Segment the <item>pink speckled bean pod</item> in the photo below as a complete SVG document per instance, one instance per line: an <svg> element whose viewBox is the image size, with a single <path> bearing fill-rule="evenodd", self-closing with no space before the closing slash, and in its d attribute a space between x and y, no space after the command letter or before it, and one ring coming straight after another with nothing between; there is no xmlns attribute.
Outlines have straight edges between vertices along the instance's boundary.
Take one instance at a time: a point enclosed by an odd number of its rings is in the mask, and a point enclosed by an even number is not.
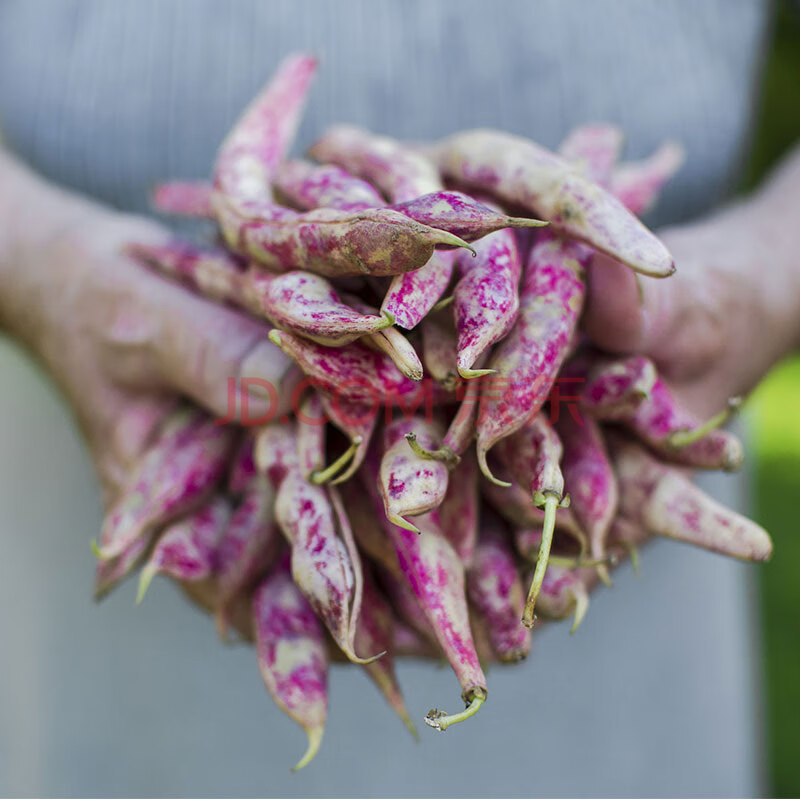
<svg viewBox="0 0 800 800"><path fill-rule="evenodd" d="M586 415L580 425L568 414L562 414L556 427L564 448L562 465L566 487L570 495L572 513L588 537L591 556L596 559L605 558L607 554L606 543L611 522L616 514L619 496L617 482L606 447L603 433L598 423ZM597 573L604 582L611 583L605 566L600 566Z"/></svg>
<svg viewBox="0 0 800 800"><path fill-rule="evenodd" d="M258 664L264 683L277 705L304 729L308 737L308 750L293 769L298 770L310 762L319 749L326 722L328 658L324 631L312 608L296 587L290 573L288 558L282 558L254 593L252 605Z"/></svg>
<svg viewBox="0 0 800 800"><path fill-rule="evenodd" d="M259 429L255 435L254 457L258 471L266 476L275 492L279 489L283 481L290 471L298 467L297 440L297 425L292 421L285 424L276 421Z"/></svg>
<svg viewBox="0 0 800 800"><path fill-rule="evenodd" d="M190 287L212 300L233 304L284 329L325 345L340 346L390 326L393 320L386 316L362 314L343 302L329 281L318 275L302 270L273 274L251 266L247 267L235 256L221 250L204 248L176 240L161 246L132 244L125 250L133 257Z"/></svg>
<svg viewBox="0 0 800 800"><path fill-rule="evenodd" d="M270 270L278 272L303 269L330 277L359 275L392 276L422 268L435 255L453 255L433 252L437 246L472 248L466 242L447 232L424 226L391 209L383 208L360 211L346 211L324 208L301 213L266 202L237 204L219 204L216 209L217 218L227 245L232 251L248 258Z"/></svg>
<svg viewBox="0 0 800 800"><path fill-rule="evenodd" d="M516 483L509 487L502 487L484 479L480 484L481 494L504 519L517 528L530 529L537 535L526 546L520 549L520 555L527 559L535 558L541 545L541 534L545 520L545 511L535 504L528 489ZM580 528L569 508L560 508L556 516L555 533L558 538L562 534L574 540L582 550L587 548L586 534Z"/></svg>
<svg viewBox="0 0 800 800"><path fill-rule="evenodd" d="M664 382L658 377L653 385L649 397L642 402L631 416L619 421L660 456L672 462L698 468L734 471L741 467L744 457L743 445L737 436L720 428L738 407L738 399L731 399L727 408L704 423L681 408Z"/></svg>
<svg viewBox="0 0 800 800"><path fill-rule="evenodd" d="M210 417L198 409L182 407L165 421L154 444L146 451L132 472L119 496L106 515L101 533L101 545L97 554L105 561L124 553L134 541L166 523L191 511L206 500L224 475L236 440L234 430L229 427L216 425Z"/></svg>
<svg viewBox="0 0 800 800"><path fill-rule="evenodd" d="M622 163L613 171L610 182L610 190L626 208L639 217L652 207L665 183L675 174L684 162L685 154L683 147L675 142L665 142L649 157L640 161Z"/></svg>
<svg viewBox="0 0 800 800"><path fill-rule="evenodd" d="M432 451L425 451L419 447L413 438L409 439L409 444L421 455L443 461L451 469L455 468L474 439L481 387L480 379L474 379L461 385L463 392L458 410L452 419L440 447Z"/></svg>
<svg viewBox="0 0 800 800"><path fill-rule="evenodd" d="M170 525L160 536L146 564L141 571L136 603L141 602L153 578L160 573L181 581L197 581L210 577L215 571L217 549L227 528L231 514L230 504L225 498L217 497L199 510Z"/></svg>
<svg viewBox="0 0 800 800"><path fill-rule="evenodd" d="M298 160L291 160L283 163L279 169L275 178L274 187L279 194L286 198L290 205L302 210L310 210L325 207L351 211L382 207L387 203L377 190L368 182L356 177L337 165L330 164L318 165L308 161Z"/></svg>
<svg viewBox="0 0 800 800"><path fill-rule="evenodd" d="M379 480L384 509L387 519L394 524L418 533L417 527L407 521L404 517L420 515L439 507L446 493L448 484L448 469L444 463L417 455L407 444L406 435L413 432L422 448L433 449L441 439L443 432L440 425L434 421L418 415L408 419L403 416L385 427L383 435L383 448L379 471Z"/></svg>
<svg viewBox="0 0 800 800"><path fill-rule="evenodd" d="M683 472L656 460L637 444L617 436L610 437L611 455L619 483L619 514L631 522L659 535L691 543L709 550L744 560L763 561L770 559L772 551L772 542L767 532L753 522L731 510L725 508L694 486Z"/></svg>
<svg viewBox="0 0 800 800"><path fill-rule="evenodd" d="M560 464L563 452L562 444L557 434L542 414L538 414L511 437L501 441L497 457L504 462L512 475L520 485L527 487L535 504L543 507L544 513L542 536L533 578L528 594L522 619L524 625L532 628L535 617L535 605L547 567L554 536L557 511L560 505L567 503L564 497L564 481Z"/></svg>
<svg viewBox="0 0 800 800"><path fill-rule="evenodd" d="M330 482L332 486L347 482L356 472L364 460L378 419L378 408L351 402L339 397L331 397L321 393L321 400L324 411L330 422L350 439L352 452L345 470L337 474Z"/></svg>
<svg viewBox="0 0 800 800"><path fill-rule="evenodd" d="M486 680L480 665L470 630L465 593L465 580L463 567L455 551L439 529L433 513L417 518L421 535L396 526L390 526L390 535L395 545L401 569L410 587L423 609L449 662L460 682L463 698L470 714L477 710L486 698ZM434 709L425 719L433 727L443 730L458 719L451 719Z"/></svg>
<svg viewBox="0 0 800 800"><path fill-rule="evenodd" d="M524 425L538 413L570 350L585 296L584 269L592 252L582 245L556 237L548 232L543 232L531 251L520 289L520 305L518 318L509 335L495 348L487 366L498 373L491 377L492 392L482 392L477 425L477 453L482 472L491 480L491 473L486 462L486 454L492 446Z"/></svg>
<svg viewBox="0 0 800 800"><path fill-rule="evenodd" d="M436 157L442 172L449 178L466 187L493 194L504 202L522 207L545 218L559 231L610 255L638 272L655 277L666 277L674 272L673 260L663 243L654 235L610 193L583 176L565 160L527 139L494 130L473 130L455 134L438 145Z"/></svg>
<svg viewBox="0 0 800 800"><path fill-rule="evenodd" d="M649 397L657 378L657 373L653 362L642 356L633 356L625 358L593 358L587 372L586 380L581 390L580 404L582 409L596 419L604 421L614 421L632 416Z"/></svg>
<svg viewBox="0 0 800 800"><path fill-rule="evenodd" d="M272 330L268 337L294 360L304 373L311 378L318 389L333 397L342 398L371 407L396 404L412 410L418 407L443 402L451 398L429 381L415 381L402 374L389 356L358 341L337 349L323 346L282 331Z"/></svg>
<svg viewBox="0 0 800 800"><path fill-rule="evenodd" d="M439 529L436 511L416 517L421 535L385 521L385 531L395 547L399 565L406 583L424 611L425 616L461 685L463 699L468 705L463 713L450 716L433 709L426 718L426 723L441 730L475 713L486 699L486 680L480 665L470 629L466 598L464 569L457 554ZM372 452L361 471L362 479L376 513L380 513L381 499L374 477L378 467Z"/></svg>
<svg viewBox="0 0 800 800"><path fill-rule="evenodd" d="M339 490L347 509L354 536L360 551L386 572L398 579L402 578L396 551L386 532L383 513L376 514L371 502L365 501L363 488L360 481L354 481L343 485Z"/></svg>
<svg viewBox="0 0 800 800"><path fill-rule="evenodd" d="M309 150L310 155L318 161L337 164L352 174L367 180L378 188L395 203L402 203L442 189L440 176L435 166L428 158L390 137L380 136L354 126L336 125L328 130Z"/></svg>
<svg viewBox="0 0 800 800"><path fill-rule="evenodd" d="M418 599L414 594L399 566L398 561L397 573L391 570L381 569L381 583L385 590L393 608L402 622L412 630L435 651L435 657L440 658L445 657L437 640L437 635ZM394 551L395 546L390 543Z"/></svg>
<svg viewBox="0 0 800 800"><path fill-rule="evenodd" d="M250 589L273 559L280 540L273 516L275 500L275 490L263 475L256 475L232 513L216 552L216 571L218 586L216 609L216 624L221 638L226 639L231 607L235 600Z"/></svg>
<svg viewBox="0 0 800 800"><path fill-rule="evenodd" d="M93 593L95 599L100 600L111 591L138 566L155 536L155 531L150 531L130 543L121 554L109 560L98 560L95 570Z"/></svg>
<svg viewBox="0 0 800 800"><path fill-rule="evenodd" d="M479 473L477 462L473 453L468 452L454 469L449 479L446 493L439 507L439 521L442 532L455 549L463 565L469 568L473 562L478 537L480 508Z"/></svg>
<svg viewBox="0 0 800 800"><path fill-rule="evenodd" d="M413 346L409 341L400 331L393 327L387 327L372 335L363 339L365 344L388 355L403 374L412 380L419 381L423 379L423 366ZM362 314L369 315L378 315L378 310L354 295L346 294L343 298L349 306Z"/></svg>
<svg viewBox="0 0 800 800"><path fill-rule="evenodd" d="M158 184L153 191L151 201L154 208L161 213L171 215L211 219L215 218L211 202L212 185L205 181L169 181Z"/></svg>
<svg viewBox="0 0 800 800"><path fill-rule="evenodd" d="M537 609L543 618L557 620L573 617L573 622L570 632L575 633L585 615L589 605L589 597L587 589L578 572L556 564L551 564L548 569L539 596Z"/></svg>
<svg viewBox="0 0 800 800"><path fill-rule="evenodd" d="M457 365L459 374L464 378L473 378L485 374L486 370L474 369L475 361L492 345L507 335L516 319L519 307L519 284L521 269L520 259L514 234L512 230L501 230L487 236L475 244L477 257L469 260L456 257L456 262L463 275L457 283L454 292L453 311L458 337Z"/></svg>
<svg viewBox="0 0 800 800"><path fill-rule="evenodd" d="M251 102L240 116L219 148L214 169L214 192L212 198L212 207L229 202L237 204L250 201L271 200L271 183L278 166L284 159L293 141L300 122L316 67L316 59L306 54L297 53L284 58L267 84Z"/></svg>
<svg viewBox="0 0 800 800"><path fill-rule="evenodd" d="M444 309L428 314L419 326L422 334L422 357L426 374L448 391L453 391L460 381L457 366L457 352L458 338L449 309Z"/></svg>
<svg viewBox="0 0 800 800"><path fill-rule="evenodd" d="M275 517L291 548L291 562L293 579L330 632L334 640L349 659L358 663L367 663L370 659L359 658L354 651L354 639L361 604L362 580L360 560L348 521L335 490L309 483L303 471L324 459L324 453L320 452L321 437L305 433L297 439L302 451L298 453L298 465L288 470L279 487L275 505Z"/></svg>
<svg viewBox="0 0 800 800"><path fill-rule="evenodd" d="M332 164L316 165L303 161L287 161L280 167L274 186L288 200L289 204L303 210L325 207L353 210L381 207L385 202L371 184L356 177L340 167ZM540 227L547 224L543 221L529 218L511 217L460 192L440 190L388 206L425 225L445 230L470 242L503 228L525 228Z"/></svg>
<svg viewBox="0 0 800 800"><path fill-rule="evenodd" d="M498 519L490 514L485 514L482 520L473 566L467 570L467 592L472 605L485 621L493 652L502 663L523 660L529 653L531 640L530 630L521 624L520 620L525 606L525 594L506 532Z"/></svg>
<svg viewBox="0 0 800 800"><path fill-rule="evenodd" d="M255 459L255 433L249 430L242 439L230 468L228 476L227 488L229 493L236 496L242 495L255 478L258 471Z"/></svg>
<svg viewBox="0 0 800 800"><path fill-rule="evenodd" d="M618 126L607 123L592 123L579 126L570 132L560 146L558 152L561 157L571 164L590 180L602 187L608 188L613 170L621 151L625 135Z"/></svg>
<svg viewBox="0 0 800 800"><path fill-rule="evenodd" d="M363 666L367 673L391 707L416 739L417 731L408 713L394 669L394 660L390 651L393 646L395 621L391 607L370 576L365 572L363 603L355 638L355 646L361 652L385 652L384 657Z"/></svg>
<svg viewBox="0 0 800 800"><path fill-rule="evenodd" d="M446 230L469 242L473 242L496 231L508 228L534 228L548 225L546 221L524 217L512 217L505 214L495 207L478 201L463 193L452 191L435 191L401 203L397 202L389 207L423 224Z"/></svg>
<svg viewBox="0 0 800 800"><path fill-rule="evenodd" d="M437 169L427 157L406 147L398 141L349 126L338 126L329 130L310 150L311 155L320 161L336 163L352 173L373 182L394 204L413 200L422 195L443 190ZM453 252L435 252L421 269L394 278L381 306L381 312L392 314L398 326L408 329L414 328L440 299L451 278L454 258Z"/></svg>

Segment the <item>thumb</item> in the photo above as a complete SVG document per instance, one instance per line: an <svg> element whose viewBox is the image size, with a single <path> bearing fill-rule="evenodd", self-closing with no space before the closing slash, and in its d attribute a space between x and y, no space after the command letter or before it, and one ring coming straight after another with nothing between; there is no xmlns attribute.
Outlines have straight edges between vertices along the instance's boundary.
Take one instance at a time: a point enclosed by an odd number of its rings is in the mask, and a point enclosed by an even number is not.
<svg viewBox="0 0 800 800"><path fill-rule="evenodd" d="M158 317L158 334L154 355L159 375L165 385L193 399L221 418L244 423L259 421L264 422L289 410L294 378L293 363L281 350L268 339L269 325L190 293L155 276L149 276L163 284L153 311Z"/></svg>
<svg viewBox="0 0 800 800"><path fill-rule="evenodd" d="M625 266L605 254L595 253L587 271L588 292L583 318L583 328L595 344L607 351L617 353L641 353L658 359L662 349L661 344L672 323L675 312L674 280L650 278L638 275Z"/></svg>
<svg viewBox="0 0 800 800"><path fill-rule="evenodd" d="M271 325L237 310L215 303L156 273L121 252L123 245L131 242L162 243L170 235L163 228L141 220L127 221L110 237L115 241L113 252L105 255L102 305L106 309L97 314L99 334L105 342L106 365L120 384L136 390L144 389L161 393L171 390L192 399L218 417L244 423L268 420L287 411L296 378L293 362L267 338Z"/></svg>

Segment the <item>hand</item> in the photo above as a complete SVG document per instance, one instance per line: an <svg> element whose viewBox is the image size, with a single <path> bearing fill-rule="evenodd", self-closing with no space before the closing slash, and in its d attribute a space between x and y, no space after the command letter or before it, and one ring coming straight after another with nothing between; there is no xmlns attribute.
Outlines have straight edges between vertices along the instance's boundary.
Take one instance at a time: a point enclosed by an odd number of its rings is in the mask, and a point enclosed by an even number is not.
<svg viewBox="0 0 800 800"><path fill-rule="evenodd" d="M773 226L779 224L771 208L772 196L748 201L699 223L665 230L660 233L675 258L677 274L662 280L642 278L604 256L597 256L590 267L588 303L585 318L586 332L600 347L615 352L642 353L650 356L685 407L704 418L723 408L726 398L748 392L774 363L798 344L800 272L794 262L791 247L785 247L780 230L776 237Z"/></svg>
<svg viewBox="0 0 800 800"><path fill-rule="evenodd" d="M128 242L160 243L169 237L169 232L151 221L118 213L50 188L24 173L36 186L23 185L19 193L25 199L34 193L36 215L16 214L13 237L3 248L0 323L23 341L38 357L64 391L87 438L104 488L113 494L152 433L179 396L189 396L215 415L225 416L228 408L228 379L246 375L272 382L280 390L290 362L267 338L268 327L236 311L217 306L152 273L121 253ZM250 415L270 413L267 397L249 397Z"/></svg>

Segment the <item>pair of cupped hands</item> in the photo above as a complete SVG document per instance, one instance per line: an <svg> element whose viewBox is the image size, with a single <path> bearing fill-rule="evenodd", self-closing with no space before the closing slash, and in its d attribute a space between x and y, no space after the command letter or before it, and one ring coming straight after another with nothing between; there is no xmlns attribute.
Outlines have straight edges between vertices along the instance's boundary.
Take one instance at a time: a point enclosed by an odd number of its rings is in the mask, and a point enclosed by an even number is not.
<svg viewBox="0 0 800 800"><path fill-rule="evenodd" d="M268 324L198 296L154 274L122 253L129 242L159 244L170 238L170 232L153 220L119 213L48 184L0 152L4 221L0 225L0 326L30 349L64 392L87 439L107 499L111 500L154 430L179 397L188 397L218 417L227 415L229 378L256 377L281 389L290 366L288 358L268 340ZM778 223L787 198L800 195L798 157L765 190L700 222L658 231L675 259L677 274L661 280L638 276L606 256L596 255L588 270L589 291L582 327L597 347L616 353L638 353L650 356L686 408L703 417L721 408L728 397L747 393L771 365L798 342L798 280L789 235ZM259 394L248 397L251 416L268 413L271 399Z"/></svg>

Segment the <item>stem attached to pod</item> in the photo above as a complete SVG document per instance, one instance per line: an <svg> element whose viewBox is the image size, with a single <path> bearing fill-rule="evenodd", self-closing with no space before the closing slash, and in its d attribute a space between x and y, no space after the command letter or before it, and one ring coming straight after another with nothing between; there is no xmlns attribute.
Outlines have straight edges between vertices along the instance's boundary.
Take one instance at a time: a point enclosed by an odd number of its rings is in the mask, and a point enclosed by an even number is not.
<svg viewBox="0 0 800 800"><path fill-rule="evenodd" d="M528 628L532 628L535 620L535 604L542 586L546 571L553 539L556 515L561 499L555 494L547 494L544 498L544 518L541 541L533 577L528 594L521 622Z"/></svg>
<svg viewBox="0 0 800 800"><path fill-rule="evenodd" d="M444 731L450 726L470 718L479 710L484 703L487 697L485 689L476 688L471 691L471 697L465 710L455 714L450 715L443 711L436 709L431 709L425 717L425 721L428 726L440 731Z"/></svg>

